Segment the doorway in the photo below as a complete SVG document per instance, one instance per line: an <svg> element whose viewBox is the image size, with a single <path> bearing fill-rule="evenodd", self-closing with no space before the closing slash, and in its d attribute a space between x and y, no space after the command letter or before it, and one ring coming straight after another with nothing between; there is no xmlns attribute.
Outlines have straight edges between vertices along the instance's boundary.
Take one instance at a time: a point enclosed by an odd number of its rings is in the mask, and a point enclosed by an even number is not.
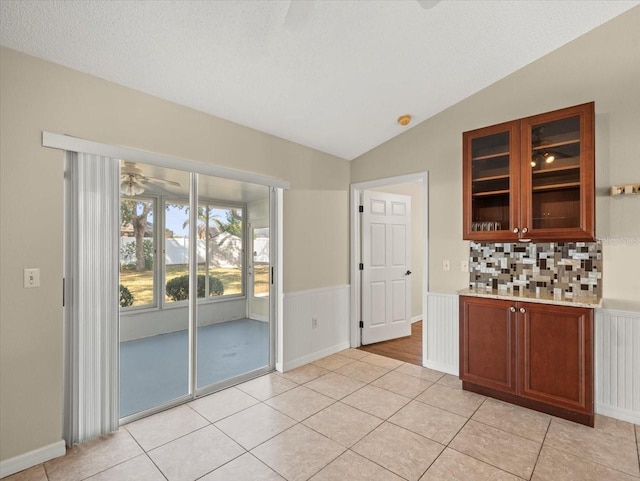
<svg viewBox="0 0 640 481"><path fill-rule="evenodd" d="M403 272L395 275L405 274L394 282L397 290L391 292L391 296L397 295L403 290L398 288L407 283L401 279L410 274L413 287L408 287L410 300L405 317L412 323L421 321L426 310L426 293L428 289L428 243L427 203L428 195L428 174L425 172L353 184L351 186L351 291L354 301L351 305L351 347L358 347L367 342L367 334L363 332L363 328L372 322L362 316L371 316L376 304L364 306L362 302L370 302L366 299L368 286L363 284L372 280L362 274L368 259L371 263L371 247L364 244L371 241L369 232L363 234L363 215L365 207L362 203L366 192L374 192L374 198L380 192L393 196L398 195L411 198L412 215L410 221L410 246ZM372 338L376 341L386 341L397 334L392 333L390 337ZM411 335L411 323L407 328L403 328L406 336ZM401 315L392 313L391 320L400 319ZM403 232L402 228L396 227L396 234ZM381 313L373 312L374 316L381 317ZM395 234L387 233L386 238ZM387 257L394 253L386 253ZM383 230L375 226L374 229Z"/></svg>
<svg viewBox="0 0 640 481"><path fill-rule="evenodd" d="M411 364L423 366L422 345L422 328L423 322L422 320L411 323L411 334L407 337L399 338L372 344L359 346L359 349L370 353L376 354L398 360Z"/></svg>
<svg viewBox="0 0 640 481"><path fill-rule="evenodd" d="M273 240L270 235L274 190L267 186L139 163L121 161L121 165L120 354L120 422L127 422L270 371L274 368L274 332L271 273Z"/></svg>

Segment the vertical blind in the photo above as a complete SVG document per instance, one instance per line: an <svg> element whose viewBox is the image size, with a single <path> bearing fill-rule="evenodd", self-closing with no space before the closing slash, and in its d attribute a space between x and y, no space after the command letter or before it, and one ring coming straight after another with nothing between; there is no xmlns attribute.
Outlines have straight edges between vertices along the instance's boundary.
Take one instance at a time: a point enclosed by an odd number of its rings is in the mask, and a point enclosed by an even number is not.
<svg viewBox="0 0 640 481"><path fill-rule="evenodd" d="M119 161L108 157L81 153L69 153L66 168L68 205L65 281L65 343L65 440L69 446L118 430L119 422L119 361L118 357L119 325Z"/></svg>

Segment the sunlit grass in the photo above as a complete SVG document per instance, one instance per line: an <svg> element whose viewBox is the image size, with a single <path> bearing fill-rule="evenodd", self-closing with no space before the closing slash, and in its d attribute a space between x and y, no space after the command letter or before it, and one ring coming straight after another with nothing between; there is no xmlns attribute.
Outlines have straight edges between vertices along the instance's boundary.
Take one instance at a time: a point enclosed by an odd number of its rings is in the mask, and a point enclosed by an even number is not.
<svg viewBox="0 0 640 481"><path fill-rule="evenodd" d="M121 270L120 275L120 283L129 289L134 298L133 306L141 306L153 303L153 271L149 270L142 272L138 272L134 270ZM209 272L212 277L217 277L222 281L224 288L224 295L242 294L242 273L240 268L210 268ZM268 266L255 266L254 271L256 283L256 295L268 294L269 286L269 270ZM188 274L188 265L183 264L179 265L166 265L166 282L174 278ZM204 274L205 270L204 265L198 265L198 274ZM167 296L165 302L172 302Z"/></svg>

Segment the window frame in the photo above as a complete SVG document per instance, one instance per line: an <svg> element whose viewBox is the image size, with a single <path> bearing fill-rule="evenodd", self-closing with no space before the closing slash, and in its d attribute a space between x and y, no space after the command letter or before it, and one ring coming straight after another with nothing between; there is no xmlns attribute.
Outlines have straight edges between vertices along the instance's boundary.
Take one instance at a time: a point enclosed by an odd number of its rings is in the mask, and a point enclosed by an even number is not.
<svg viewBox="0 0 640 481"><path fill-rule="evenodd" d="M150 200L154 202L153 211L154 215L153 236L154 248L153 271L153 289L154 303L137 306L120 307L121 314L135 314L154 311L187 307L189 300L173 301L166 299L166 281L167 283L165 234L166 228L166 204L179 204L189 208L189 199L181 196L173 196L149 194L144 193L138 196L126 196L120 195L120 200ZM248 286L247 277L248 256L247 243L247 204L220 200L212 198L198 198L198 208L202 206L208 206L214 209L238 209L242 212L241 267L241 293L225 294L218 296L208 296L196 299L198 304L208 304L225 301L246 299ZM161 248L158 247L161 241Z"/></svg>
<svg viewBox="0 0 640 481"><path fill-rule="evenodd" d="M153 254L152 271L152 289L153 301L148 304L133 306L119 307L119 313L136 313L155 310L160 308L159 286L161 282L158 266L159 259L158 252L158 233L159 225L164 222L163 216L159 214L158 207L160 200L159 196L150 194L146 195L143 194L134 196L125 196L120 194L119 199L121 204L123 200L131 200L140 202L148 201L152 201L153 224L152 229ZM119 269L119 284L122 284L122 265L120 262ZM120 249L123 249L122 236L120 232ZM122 227L122 219L120 219L120 230Z"/></svg>

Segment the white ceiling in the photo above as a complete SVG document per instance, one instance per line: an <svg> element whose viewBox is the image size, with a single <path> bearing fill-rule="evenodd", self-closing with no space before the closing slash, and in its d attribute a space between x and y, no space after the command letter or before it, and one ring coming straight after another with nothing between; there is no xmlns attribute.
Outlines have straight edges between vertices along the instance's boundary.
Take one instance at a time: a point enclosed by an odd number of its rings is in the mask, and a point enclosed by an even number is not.
<svg viewBox="0 0 640 481"><path fill-rule="evenodd" d="M405 131L395 122L399 115L409 113L415 118L410 127L430 117L636 5L639 1L483 1L443 0L431 9L422 9L417 1L336 1L318 0L309 2L306 21L284 25L290 1L101 1L4 0L0 1L0 41L2 45L350 160Z"/></svg>

